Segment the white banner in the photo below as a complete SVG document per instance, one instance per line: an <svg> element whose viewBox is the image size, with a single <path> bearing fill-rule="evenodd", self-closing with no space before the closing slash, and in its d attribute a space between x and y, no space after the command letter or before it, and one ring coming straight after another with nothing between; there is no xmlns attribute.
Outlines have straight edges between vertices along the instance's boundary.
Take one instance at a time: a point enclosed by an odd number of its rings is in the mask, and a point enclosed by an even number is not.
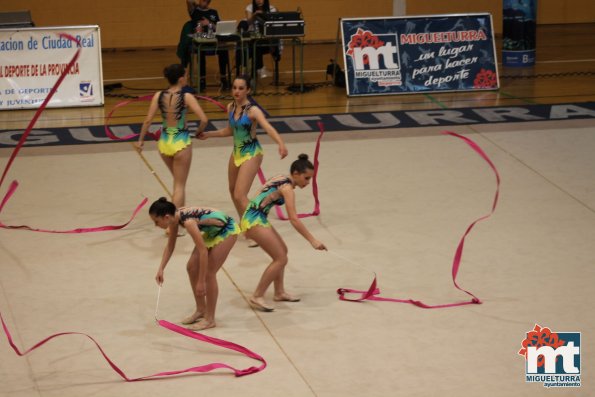
<svg viewBox="0 0 595 397"><path fill-rule="evenodd" d="M45 99L59 77L77 51L76 42L60 37L60 33L68 34L79 40L81 47L81 54L50 101L47 107L66 107L99 106L104 104L100 33L98 26L69 26L67 27L32 28L0 29L0 110L38 108Z"/></svg>

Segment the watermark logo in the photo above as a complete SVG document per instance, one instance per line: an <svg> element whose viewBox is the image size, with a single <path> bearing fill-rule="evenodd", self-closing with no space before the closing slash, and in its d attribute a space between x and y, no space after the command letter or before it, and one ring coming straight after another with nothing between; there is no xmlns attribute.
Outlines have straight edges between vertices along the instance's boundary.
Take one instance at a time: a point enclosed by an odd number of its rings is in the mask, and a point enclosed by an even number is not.
<svg viewBox="0 0 595 397"><path fill-rule="evenodd" d="M542 383L544 387L581 387L581 358L580 354L581 338L581 332L553 332L548 328L536 324L533 330L527 332L526 337L522 342L522 347L517 354L524 356L526 361L526 382Z"/></svg>
<svg viewBox="0 0 595 397"><path fill-rule="evenodd" d="M82 101L86 101L93 100L93 85L91 81L81 81L79 84L79 94Z"/></svg>
<svg viewBox="0 0 595 397"><path fill-rule="evenodd" d="M379 34L375 34L371 31L358 28L357 32L351 36L346 54L352 58L355 78L364 79L377 83L380 86L398 86L402 85L401 69L399 59L398 39L396 33Z"/></svg>

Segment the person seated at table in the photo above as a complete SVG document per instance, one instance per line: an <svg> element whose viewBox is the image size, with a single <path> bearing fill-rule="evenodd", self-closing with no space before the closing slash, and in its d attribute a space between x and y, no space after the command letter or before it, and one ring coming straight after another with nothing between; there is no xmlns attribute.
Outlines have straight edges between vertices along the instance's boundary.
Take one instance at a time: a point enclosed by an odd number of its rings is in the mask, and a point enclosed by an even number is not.
<svg viewBox="0 0 595 397"><path fill-rule="evenodd" d="M258 33L259 27L259 22L258 17L271 12L278 12L277 8L269 3L269 0L254 0L249 4L247 5L245 11L246 19L240 23L240 30L246 29L250 32L254 32ZM281 48L279 44L275 43L269 47L261 43L256 46L255 57L255 67L258 73L258 78L264 78L268 76L268 72L264 66L263 56L267 53L270 53L275 61L279 61L281 56ZM239 75L239 65L236 61L236 66ZM250 55L252 55L252 49L250 49Z"/></svg>
<svg viewBox="0 0 595 397"><path fill-rule="evenodd" d="M192 39L189 35L193 34L199 30L205 32L209 32L209 24L214 31L216 23L220 21L219 15L216 9L210 8L211 0L186 0L187 8L191 20L185 23L180 34L180 41L178 45L177 54L188 73L188 67L191 61L192 47ZM206 89L206 55L210 55L217 54L222 90L229 90L229 82L227 78L227 72L229 65L229 56L227 50L208 50L200 52L200 91Z"/></svg>

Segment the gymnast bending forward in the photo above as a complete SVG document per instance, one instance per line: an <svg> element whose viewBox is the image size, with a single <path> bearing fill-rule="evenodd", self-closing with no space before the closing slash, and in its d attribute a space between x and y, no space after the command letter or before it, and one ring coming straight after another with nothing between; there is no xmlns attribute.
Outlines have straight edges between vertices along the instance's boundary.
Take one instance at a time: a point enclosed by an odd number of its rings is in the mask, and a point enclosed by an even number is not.
<svg viewBox="0 0 595 397"><path fill-rule="evenodd" d="M216 209L204 207L184 207L177 209L173 203L162 197L150 206L149 215L157 227L170 230L168 238L155 279L160 286L164 281L164 271L173 253L176 244L178 227L184 227L193 240L195 245L186 266L196 306L195 311L181 321L192 330L201 330L216 327L215 314L218 295L217 273L227 258L230 251L234 245L240 232L240 226L231 217Z"/></svg>
<svg viewBox="0 0 595 397"><path fill-rule="evenodd" d="M246 232L247 237L253 240L271 257L272 261L265 270L253 294L249 299L252 306L256 309L269 312L275 309L265 301L264 295L272 282L274 286L273 301L297 302L301 299L286 292L284 284L284 272L288 259L288 249L282 238L268 220L268 214L273 206L285 204L289 220L294 228L317 250L326 250L325 245L314 237L300 220L296 212L294 190L296 186L303 188L309 184L314 174L314 167L306 154L300 154L290 167L290 175L280 175L269 179L261 189L257 196L249 202L241 220L242 231Z"/></svg>

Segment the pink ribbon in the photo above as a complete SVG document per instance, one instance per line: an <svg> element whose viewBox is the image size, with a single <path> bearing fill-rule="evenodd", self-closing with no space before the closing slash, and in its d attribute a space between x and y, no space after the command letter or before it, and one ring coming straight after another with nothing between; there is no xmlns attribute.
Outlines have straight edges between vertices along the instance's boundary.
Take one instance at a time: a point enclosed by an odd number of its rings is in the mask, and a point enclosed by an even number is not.
<svg viewBox="0 0 595 397"><path fill-rule="evenodd" d="M78 48L75 54L61 74L30 122L14 149L4 170L0 182L1 186L13 162L26 140L38 119L41 113L42 113L67 74L78 58L81 50L79 41L75 37L60 32L59 36L77 43ZM21 229L39 232L60 233L77 233L113 230L122 228L129 224L139 211L146 203L147 200L146 197L136 208L132 217L126 224L118 226L106 226L87 228L81 228L65 231L57 231L34 228L25 225L15 226L6 225L0 221L0 227L7 229ZM2 200L0 207L0 212L18 186L18 181L14 180L11 184L8 191Z"/></svg>
<svg viewBox="0 0 595 397"><path fill-rule="evenodd" d="M423 308L441 308L466 305L471 304L482 304L481 300L470 292L460 287L456 281L456 278L460 267L465 239L477 222L488 218L493 214L496 208L499 196L500 182L500 176L496 167L484 151L472 140L464 136L448 131L443 131L442 133L461 139L486 161L493 171L496 177L496 189L490 213L477 219L468 226L461 239L458 245L453 259L452 268L452 279L455 287L472 297L469 301L460 302L436 305L428 305L418 300L386 298L378 296L381 292L377 286L377 278L375 276L369 288L365 291L346 288L339 288L337 291L340 300L357 302L366 300L381 301L386 301L402 303L408 303ZM345 294L360 294L359 298L348 298Z"/></svg>
<svg viewBox="0 0 595 397"><path fill-rule="evenodd" d="M80 44L77 39L70 35L61 33L59 36L66 39L77 42L78 48L75 54L50 91L40 107L37 111L15 147L3 172L0 182L1 186L13 162L23 145L41 114L44 110L70 69L79 57L81 49ZM65 231L56 231L33 228L24 225L16 226L10 226L0 222L0 227L8 229L23 229L32 231L56 233L76 233L101 231L118 229L124 227L133 219L123 225L117 226L106 226L90 228L82 228ZM0 212L18 186L18 181L13 181L7 193L4 197L0 205ZM133 218L146 203L146 197L137 207L134 212Z"/></svg>
<svg viewBox="0 0 595 397"><path fill-rule="evenodd" d="M0 221L0 227L7 229L20 229L38 232L70 234L75 233L84 233L117 230L126 227L131 222L146 203L147 203L148 199L144 198L134 211L129 221L124 224L112 226L102 226L96 227L78 228L69 230L61 231L44 229L34 228L24 225L20 225L16 226L12 225L6 225ZM8 192L0 203L0 213L5 205L18 187L18 181L13 181L10 186Z"/></svg>
<svg viewBox="0 0 595 397"><path fill-rule="evenodd" d="M303 218L307 217L316 216L320 214L320 203L318 195L318 189L317 178L319 166L319 159L320 145L322 137L324 133L324 128L323 123L319 121L318 125L320 133L317 139L316 144L314 156L314 172L312 180L312 191L314 199L314 208L312 212L308 213L301 213L297 215L299 218ZM276 205L275 208L277 216L280 220L289 220L283 213L280 206ZM266 182L266 178L261 168L259 168L258 173L258 177L260 181L263 186Z"/></svg>
<svg viewBox="0 0 595 397"><path fill-rule="evenodd" d="M104 358L115 372L128 382L153 379L193 372L208 372L218 369L229 369L237 376L249 375L263 370L266 366L266 361L259 355L241 346L234 343L193 332L164 320L158 320L158 324L164 328L190 338L209 343L239 352L251 358L261 362L261 366L238 369L223 363L213 363L180 370L161 372L152 375L136 378L130 378L110 359L95 339L86 334L78 332L63 332L49 336L23 352L15 345L10 332L0 311L0 319L5 334L10 345L18 356L24 356L53 339L60 336L71 335L81 335L90 339L96 346ZM80 54L80 46L75 55L63 72L34 116L14 150L0 180L0 187L15 158L25 141L42 111L44 110L47 104ZM25 225L15 226L6 225L0 222L0 227L8 229L22 229L39 232L60 233L83 233L121 229L131 222L148 200L146 197L136 208L130 220L123 225L73 229L64 231L58 231L34 228ZM0 203L0 212L18 187L18 182L13 180L8 191ZM115 109L108 115L105 127L106 135L113 139L122 140L133 138L136 134L125 137L116 137L107 126L107 122L113 113ZM59 36L75 41L74 37L64 34ZM147 100L151 97L142 97L135 100ZM117 105L119 107L131 102L126 103Z"/></svg>
<svg viewBox="0 0 595 397"><path fill-rule="evenodd" d="M317 124L319 128L320 133L317 139L314 158L314 173L312 181L312 187L315 204L312 213L297 214L298 218L303 218L312 216L316 216L320 214L320 204L318 196L318 191L317 178L319 163L318 158L320 147L320 142L324 132L324 128L323 123L319 121ZM278 218L281 220L289 220L283 213L279 205L274 207ZM254 98L250 97L250 101L262 111L267 117L270 116L268 113ZM264 174L261 168L258 169L258 177L262 185L264 185L267 179Z"/></svg>
<svg viewBox="0 0 595 397"><path fill-rule="evenodd" d="M134 133L121 137L116 136L110 129L109 124L108 126L109 121L116 110L127 105L131 103L145 101L150 101L153 97L153 95L147 95L125 101L120 102L114 106L114 107L105 118L104 127L105 133L107 137L113 140L127 140L132 139L138 136L138 133ZM161 130L160 128L156 133L147 132L147 134L158 141Z"/></svg>
<svg viewBox="0 0 595 397"><path fill-rule="evenodd" d="M116 110L120 108L128 105L135 102L151 101L154 96L154 94L143 96L129 100L120 102L114 106L114 107L105 118L104 126L104 130L107 137L113 140L120 141L124 141L138 137L139 135L138 133L134 133L121 137L116 136L111 130L109 126L109 122ZM197 99L204 100L210 102L214 104L224 111L226 111L225 106L219 102L211 98L202 96L194 95ZM154 140L159 140L161 131L161 127L159 130L154 133L150 132L147 132L147 135L151 136Z"/></svg>
<svg viewBox="0 0 595 397"><path fill-rule="evenodd" d="M215 100L209 97L204 96L194 95L197 99L204 100L210 102L214 104L218 107L224 112L227 113L227 108L222 103Z"/></svg>
<svg viewBox="0 0 595 397"><path fill-rule="evenodd" d="M49 102L67 74L78 58L81 50L79 41L71 35L60 33L59 36L76 42L79 48L77 50L75 54L57 80L38 110L35 112L34 116L15 147L12 153L0 179L0 186L1 186L13 162L30 133L37 120Z"/></svg>
<svg viewBox="0 0 595 397"><path fill-rule="evenodd" d="M319 156L321 139L324 133L324 127L322 122L318 122L320 133L317 139L314 157L314 173L312 181L312 188L314 200L314 208L312 212L298 214L299 219L312 216L316 216L320 214L320 203L318 195L318 190L317 177L319 166ZM118 103L106 118L104 126L106 135L113 140L126 140L131 139L139 135L135 133L127 135L123 137L118 137L109 130L108 123L116 109L127 105L133 102L142 101L148 101L152 99L153 95L148 95L131 100ZM227 108L221 103L209 97L195 95L196 99L204 100L214 104L227 114ZM289 220L283 213L279 206L275 206L276 213L279 219L284 220ZM261 168L259 168L258 173L259 180L263 185L266 181L266 178ZM252 102L267 114L261 106L251 97ZM159 131L154 134L148 133L157 140L159 139Z"/></svg>
<svg viewBox="0 0 595 397"><path fill-rule="evenodd" d="M101 354L113 370L121 376L125 381L130 382L147 380L194 372L199 373L209 372L218 369L230 369L237 377L256 373L262 371L266 366L266 361L259 355L249 350L242 346L223 340L211 337L195 332L189 330L164 320L159 320L158 323L161 327L177 333L181 335L218 346L241 353L252 359L260 361L261 365L257 367L253 366L245 369L238 369L223 363L214 363L178 370L161 372L151 375L135 378L128 377L108 356L97 341L92 337L86 334L78 332L63 332L52 335L42 340L23 352L16 346L0 312L0 320L8 342L17 355L23 356L33 351L53 339L61 336L70 335L81 335L86 337L94 343Z"/></svg>

